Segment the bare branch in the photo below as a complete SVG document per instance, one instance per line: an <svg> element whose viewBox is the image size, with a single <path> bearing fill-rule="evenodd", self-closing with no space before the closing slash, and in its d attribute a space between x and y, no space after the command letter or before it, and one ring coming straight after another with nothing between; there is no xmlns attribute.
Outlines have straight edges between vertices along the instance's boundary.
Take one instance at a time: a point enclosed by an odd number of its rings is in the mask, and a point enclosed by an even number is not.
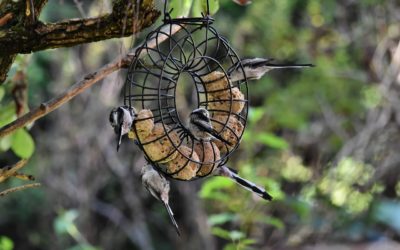
<svg viewBox="0 0 400 250"><path fill-rule="evenodd" d="M5 0L0 2L0 28L1 32L6 32L10 31L12 27L21 27L22 30L28 29L30 30L33 24L37 19L46 3L47 3L47 0L33 0L29 2L27 7L27 1L21 1ZM6 80L7 74L17 54L8 52L4 54L4 55L0 53L0 84ZM33 11L25 11L28 6ZM29 5L33 2L33 8ZM4 48L4 47L0 42L0 47Z"/></svg>
<svg viewBox="0 0 400 250"><path fill-rule="evenodd" d="M22 160L21 160L15 164L9 167L5 167L1 169L0 170L0 183L3 182L8 179L8 178L17 174L17 171L24 167L26 165L27 161L28 160L24 159Z"/></svg>
<svg viewBox="0 0 400 250"><path fill-rule="evenodd" d="M46 5L47 0L16 1L8 0L0 1L0 30L2 35L0 37L0 83L5 81L7 74L16 55L20 53L28 53L52 48L69 47L80 44L93 42L118 37L124 37L138 32L154 23L160 14L160 11L154 9L154 4L153 0L142 0L138 1L124 0L114 0L113 5L112 12L98 17L82 19L73 19L56 23L44 24L37 20L42 9Z"/></svg>
<svg viewBox="0 0 400 250"><path fill-rule="evenodd" d="M56 23L43 24L38 22L35 28L28 27L17 31L12 28L7 31L4 35L0 37L0 55L24 53L29 53L52 48L69 47L81 44L104 40L119 37L125 37L138 32L154 23L160 14L159 10L154 10L153 5L140 4L137 14L135 4L130 4L129 0L115 1L112 12L99 17L79 19L72 19Z"/></svg>
<svg viewBox="0 0 400 250"><path fill-rule="evenodd" d="M104 78L108 75L121 68L127 67L134 57L133 54L135 53L129 53L123 57L119 57L115 59L110 63L105 65L95 72L91 73L87 75L80 81L76 83L63 93L47 102L42 103L41 105L33 110L1 128L0 129L0 138L5 136L11 133L17 129L21 128L34 121L46 115L72 99L73 98L100 80ZM173 25L171 33L175 33L180 30L181 27L177 25ZM148 43L149 48L154 48L156 45L156 39L154 39ZM158 37L157 42L159 43L165 41L167 38L167 36L161 36L163 37ZM167 33L170 31L168 26L168 31L164 31ZM134 52L137 48L133 50Z"/></svg>
<svg viewBox="0 0 400 250"><path fill-rule="evenodd" d="M32 184L28 184L12 188L5 190L1 192L0 193L0 197L3 196L4 196L10 193L23 190L25 189L38 187L42 185L39 183L34 183Z"/></svg>

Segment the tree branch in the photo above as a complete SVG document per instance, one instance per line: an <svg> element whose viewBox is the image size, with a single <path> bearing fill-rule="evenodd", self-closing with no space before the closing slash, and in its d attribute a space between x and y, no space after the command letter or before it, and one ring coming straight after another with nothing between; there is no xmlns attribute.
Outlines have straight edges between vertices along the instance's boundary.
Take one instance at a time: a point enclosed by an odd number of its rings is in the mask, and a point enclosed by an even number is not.
<svg viewBox="0 0 400 250"><path fill-rule="evenodd" d="M80 44L87 43L119 37L124 37L138 32L154 23L160 14L160 11L154 9L152 4L144 4L153 1L142 1L138 9L135 4L131 4L129 0L115 1L112 12L99 17L80 19L73 19L56 23L43 24L39 22L34 29L28 27L22 30L16 30L11 28L4 36L0 37L0 54L6 54L29 53L52 48L69 47Z"/></svg>
<svg viewBox="0 0 400 250"><path fill-rule="evenodd" d="M4 37L6 32L13 28L26 27L22 29L31 28L33 24L37 19L48 0L34 0L33 3L34 7L32 9L30 6L26 5L26 1L21 1L5 0L0 2L0 36ZM7 74L17 54L8 52L4 54L0 53L0 84L6 80ZM0 48L6 48L5 45L0 44Z"/></svg>
<svg viewBox="0 0 400 250"><path fill-rule="evenodd" d="M154 23L160 14L160 11L154 9L154 4L153 0L142 0L138 1L126 0L114 0L113 5L112 12L98 17L82 19L73 19L56 23L44 24L37 20L38 17L47 0L37 0L33 1L34 8L30 7L29 1L18 1L6 0L0 3L0 83L6 79L7 73L16 55L20 53L29 53L52 48L69 47L81 44L87 43L119 37L124 37L138 32Z"/></svg>
<svg viewBox="0 0 400 250"><path fill-rule="evenodd" d="M3 182L15 174L15 173L26 165L27 161L28 160L25 159L21 160L12 166L8 167L0 168L0 183Z"/></svg>
<svg viewBox="0 0 400 250"><path fill-rule="evenodd" d="M25 189L32 188L40 187L42 185L39 183L35 183L31 184L28 184L12 188L10 188L6 190L0 192L0 197L3 196L4 196L10 193L23 190Z"/></svg>
<svg viewBox="0 0 400 250"><path fill-rule="evenodd" d="M72 99L73 98L100 80L104 78L108 75L121 68L128 66L130 62L134 59L134 51L138 48L134 48L133 52L129 53L123 57L114 59L111 63L105 65L98 70L85 76L82 80L76 83L63 93L47 102L42 103L41 105L33 110L1 128L0 129L0 138L10 134L17 129L21 128L34 121L46 115ZM165 41L168 37L164 35L157 38L159 39L154 39L148 43L148 47L153 48L156 46L156 42L159 43ZM173 25L172 29L171 34L175 33L180 30L181 27L177 25ZM168 28L164 31L167 35L169 32L169 27L165 27ZM145 53L145 49L141 52Z"/></svg>

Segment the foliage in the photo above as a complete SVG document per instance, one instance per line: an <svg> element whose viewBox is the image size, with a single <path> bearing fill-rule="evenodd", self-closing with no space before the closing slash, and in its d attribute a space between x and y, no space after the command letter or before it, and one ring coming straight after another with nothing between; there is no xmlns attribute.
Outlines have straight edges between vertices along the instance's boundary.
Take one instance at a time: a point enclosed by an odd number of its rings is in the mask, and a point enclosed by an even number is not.
<svg viewBox="0 0 400 250"><path fill-rule="evenodd" d="M5 236L0 236L0 249L3 250L12 250L14 249L14 245L13 241L9 238Z"/></svg>
<svg viewBox="0 0 400 250"><path fill-rule="evenodd" d="M27 159L31 157L33 153L35 148L35 144L33 139L29 133L24 129L19 129L12 134L0 139L0 152L5 152L11 149L13 153L17 156L21 158ZM7 124L13 121L17 118L15 105L13 101L10 97L12 91L11 87L13 79L18 71L18 68L23 68L26 58L22 57L18 57L11 70L9 75L10 81L6 86L0 86L0 128Z"/></svg>

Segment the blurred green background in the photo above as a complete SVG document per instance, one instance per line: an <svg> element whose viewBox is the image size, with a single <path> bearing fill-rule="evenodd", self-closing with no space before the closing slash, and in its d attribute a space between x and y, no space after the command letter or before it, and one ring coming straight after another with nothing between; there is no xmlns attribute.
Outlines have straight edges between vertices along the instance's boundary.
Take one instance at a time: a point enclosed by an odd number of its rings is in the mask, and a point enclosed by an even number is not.
<svg viewBox="0 0 400 250"><path fill-rule="evenodd" d="M112 107L120 104L120 90L124 82L125 71L114 73L59 109L29 126L29 131L23 130L0 140L0 166L11 165L21 158L32 157L24 171L33 175L44 185L40 188L18 192L0 198L0 249L161 249L339 249L399 249L400 233L400 97L400 3L395 0L254 0L252 4L242 7L229 0L210 0L216 21L214 25L231 43L239 55L246 57L272 57L278 60L316 64L315 68L303 70L275 70L260 80L249 84L250 103L249 122L242 143L230 160L230 165L244 177L266 187L275 200L266 202L241 189L228 180L214 177L194 182L173 182L171 203L183 236L177 236L162 205L150 197L139 181L140 168L145 161L134 143L125 143L120 152L115 153L115 138L108 122L108 114ZM0 127L15 119L15 108L10 95L16 74L23 73L28 84L29 107L33 108L60 93L84 76L125 52L144 38L150 28L133 38L116 39L68 48L44 51L18 57L9 74L8 82L0 87ZM43 22L52 22L70 18L94 16L109 11L111 1L81 1L49 1L40 18ZM192 1L176 0L171 2L177 14L186 12ZM13 179L1 184L1 190L26 183ZM191 15L198 15L202 5L196 1Z"/></svg>

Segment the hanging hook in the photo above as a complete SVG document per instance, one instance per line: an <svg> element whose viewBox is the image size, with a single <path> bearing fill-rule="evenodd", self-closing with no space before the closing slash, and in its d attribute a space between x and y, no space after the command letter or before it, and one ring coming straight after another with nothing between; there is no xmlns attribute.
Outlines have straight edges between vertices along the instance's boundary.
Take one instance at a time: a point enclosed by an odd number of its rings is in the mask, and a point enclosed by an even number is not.
<svg viewBox="0 0 400 250"><path fill-rule="evenodd" d="M209 1L210 0L206 0L206 11L207 11L206 15L209 16L210 14Z"/></svg>
<svg viewBox="0 0 400 250"><path fill-rule="evenodd" d="M163 19L164 23L165 23L171 20L171 16L170 14L173 10L173 8L171 8L168 12L167 9L167 0L164 0L164 11L163 9L164 17L164 21Z"/></svg>

